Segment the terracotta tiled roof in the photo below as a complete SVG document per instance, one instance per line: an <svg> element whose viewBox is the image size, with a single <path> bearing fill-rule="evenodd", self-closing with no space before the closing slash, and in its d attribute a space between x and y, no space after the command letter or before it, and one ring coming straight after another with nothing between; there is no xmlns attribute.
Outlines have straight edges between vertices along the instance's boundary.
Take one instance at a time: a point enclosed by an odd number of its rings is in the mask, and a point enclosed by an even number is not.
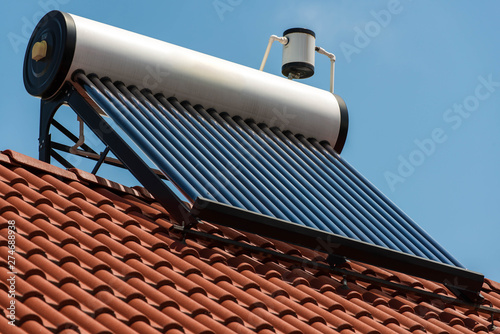
<svg viewBox="0 0 500 334"><path fill-rule="evenodd" d="M0 248L2 253L0 271L0 333L294 333L500 333L498 314L493 322L487 308L500 310L500 284L486 279L481 292L484 298L482 309L459 302L443 285L364 264L349 262L341 268L329 270L323 254L208 223L202 224L185 236L169 222L169 214L142 188L128 188L79 170L64 170L11 151L4 151L0 156ZM9 228L15 224L15 252L9 259ZM10 324L8 308L15 300L15 327ZM10 287L15 291L15 299L10 294Z"/></svg>

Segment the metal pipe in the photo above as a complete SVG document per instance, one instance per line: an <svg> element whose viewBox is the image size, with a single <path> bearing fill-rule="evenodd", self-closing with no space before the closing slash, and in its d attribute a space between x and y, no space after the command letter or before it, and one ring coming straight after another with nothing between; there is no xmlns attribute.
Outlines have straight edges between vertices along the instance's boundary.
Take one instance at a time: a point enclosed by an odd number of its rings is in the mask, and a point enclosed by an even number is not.
<svg viewBox="0 0 500 334"><path fill-rule="evenodd" d="M85 140L84 133L84 123L82 119L78 116L77 119L79 123L79 136L78 140L69 150L70 153L73 154L77 154L77 149L84 144Z"/></svg>
<svg viewBox="0 0 500 334"><path fill-rule="evenodd" d="M273 42L276 41L280 42L281 44L286 45L288 42L288 38L286 37L279 37L275 35L271 35L269 39L269 40L261 65L259 69L260 71L264 71L263 70L267 61L268 56Z"/></svg>
<svg viewBox="0 0 500 334"><path fill-rule="evenodd" d="M335 64L336 58L334 54L329 52L324 49L320 47L316 46L315 49L318 53L327 56L329 59L330 57L331 65L330 85L330 91L333 95L334 91L334 80Z"/></svg>

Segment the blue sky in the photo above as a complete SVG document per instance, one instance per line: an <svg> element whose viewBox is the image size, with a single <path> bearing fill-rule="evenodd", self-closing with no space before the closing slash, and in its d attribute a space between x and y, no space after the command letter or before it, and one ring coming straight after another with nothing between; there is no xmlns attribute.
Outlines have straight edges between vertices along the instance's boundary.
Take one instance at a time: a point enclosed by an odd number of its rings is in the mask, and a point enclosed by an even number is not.
<svg viewBox="0 0 500 334"><path fill-rule="evenodd" d="M500 3L493 1L459 1L449 2L401 0L360 2L346 1L260 1L240 0L119 2L62 0L18 1L2 1L3 18L0 22L2 73L0 84L0 150L10 149L38 158L39 100L25 92L22 80L22 63L28 38L41 16L50 10L57 9L129 30L254 68L259 68L270 34L281 35L286 28L303 27L316 31L316 44L336 54L335 92L345 99L349 112L350 122L348 138L342 155L460 261L468 268L482 273L489 278L500 281L500 199L497 191L500 187L500 63L499 22ZM316 75L302 82L327 90L329 86L329 63L326 57L316 56ZM280 76L281 48L275 43L265 70ZM61 117L75 121L75 116L66 111ZM104 176L113 179L113 175L105 172Z"/></svg>

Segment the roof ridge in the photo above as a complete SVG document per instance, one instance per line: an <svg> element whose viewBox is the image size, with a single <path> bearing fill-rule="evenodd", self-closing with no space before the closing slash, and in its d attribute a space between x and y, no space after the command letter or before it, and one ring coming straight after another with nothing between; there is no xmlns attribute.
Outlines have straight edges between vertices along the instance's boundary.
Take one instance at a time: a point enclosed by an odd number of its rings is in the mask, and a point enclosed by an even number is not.
<svg viewBox="0 0 500 334"><path fill-rule="evenodd" d="M129 187L102 177L98 176L77 168L64 169L15 151L9 149L0 152L0 163L16 164L20 166L32 168L60 177L70 180L82 182L82 181L107 188L111 190L132 195L149 200L154 200L153 196L144 188L140 186Z"/></svg>
<svg viewBox="0 0 500 334"><path fill-rule="evenodd" d="M24 166L28 166L40 170L65 178L74 180L78 180L77 176L73 173L61 168L23 154L9 149L1 152L6 155L10 158L10 163L15 163Z"/></svg>
<svg viewBox="0 0 500 334"><path fill-rule="evenodd" d="M67 170L77 176L80 181L85 181L89 183L94 184L108 188L113 190L118 191L129 194L139 197L147 198L149 200L154 200L153 196L144 188L140 186L129 187L122 184L94 174L88 172L77 168L71 168Z"/></svg>

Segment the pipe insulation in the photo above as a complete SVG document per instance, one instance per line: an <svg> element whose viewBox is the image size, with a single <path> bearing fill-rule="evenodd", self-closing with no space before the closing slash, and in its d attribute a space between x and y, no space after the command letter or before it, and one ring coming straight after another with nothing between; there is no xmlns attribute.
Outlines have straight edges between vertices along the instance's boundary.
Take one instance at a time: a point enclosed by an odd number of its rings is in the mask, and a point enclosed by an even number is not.
<svg viewBox="0 0 500 334"><path fill-rule="evenodd" d="M45 15L36 26L31 37L25 54L23 76L25 87L31 95L45 99L50 99L56 96L66 84L72 82L72 76L78 69L88 74L94 73L100 77L108 77L115 82L120 81L129 86L135 86L140 90L145 89L194 104L200 104L206 109L213 109L246 119L252 119L257 123L262 123L321 141L327 141L340 154L347 135L348 121L347 108L342 98L327 91L188 49L61 11L52 11Z"/></svg>

